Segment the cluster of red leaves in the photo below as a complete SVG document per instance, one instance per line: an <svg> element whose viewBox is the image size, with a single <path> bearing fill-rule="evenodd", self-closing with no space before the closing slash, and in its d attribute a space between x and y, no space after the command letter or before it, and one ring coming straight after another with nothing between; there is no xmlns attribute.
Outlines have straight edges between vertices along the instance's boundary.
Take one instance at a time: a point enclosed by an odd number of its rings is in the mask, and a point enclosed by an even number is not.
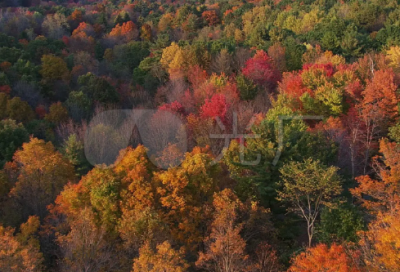
<svg viewBox="0 0 400 272"><path fill-rule="evenodd" d="M203 106L201 108L201 116L205 118L214 118L219 117L222 121L226 121L226 116L228 109L229 106L224 95L220 94L216 94L211 97L211 99L207 99Z"/></svg>
<svg viewBox="0 0 400 272"><path fill-rule="evenodd" d="M0 93L3 93L10 94L11 90L11 87L8 85L2 85L4 86L0 86Z"/></svg>
<svg viewBox="0 0 400 272"><path fill-rule="evenodd" d="M252 80L258 85L264 87L274 87L281 78L280 72L275 68L273 64L273 60L267 55L267 53L262 50L258 50L254 56L246 62L245 66L242 71L245 76Z"/></svg>
<svg viewBox="0 0 400 272"><path fill-rule="evenodd" d="M177 113L185 115L186 113L184 108L180 102L176 101L173 102L168 104L165 104L159 107L159 110L163 110Z"/></svg>
<svg viewBox="0 0 400 272"><path fill-rule="evenodd" d="M335 70L334 66L330 63L325 63L327 64L304 64L303 67L302 72L310 70L319 70L323 71L326 76L330 77L334 74Z"/></svg>
<svg viewBox="0 0 400 272"><path fill-rule="evenodd" d="M286 73L283 79L279 84L279 90L292 97L298 98L302 96L303 94L307 92L311 95L312 95L312 91L303 85L302 79L300 75L295 73Z"/></svg>

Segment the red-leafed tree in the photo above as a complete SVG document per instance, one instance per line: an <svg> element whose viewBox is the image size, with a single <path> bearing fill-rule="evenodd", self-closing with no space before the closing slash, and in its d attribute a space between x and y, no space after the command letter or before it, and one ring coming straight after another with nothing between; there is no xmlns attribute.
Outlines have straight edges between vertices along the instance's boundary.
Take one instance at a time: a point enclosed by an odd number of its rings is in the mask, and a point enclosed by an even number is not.
<svg viewBox="0 0 400 272"><path fill-rule="evenodd" d="M398 96L396 93L398 87L395 83L395 73L391 70L381 70L375 72L374 77L371 82L368 83L366 88L364 92L362 93L364 97L361 107L363 115L369 116L374 115L378 115L385 121L385 125L389 125L398 118L398 103L399 101Z"/></svg>
<svg viewBox="0 0 400 272"><path fill-rule="evenodd" d="M257 85L268 88L274 88L277 82L281 79L281 75L279 71L275 68L273 64L273 60L268 56L266 52L259 50L253 57L246 62L245 66L242 71L245 76L253 80Z"/></svg>
<svg viewBox="0 0 400 272"><path fill-rule="evenodd" d="M304 93L308 92L311 96L312 92L312 91L303 84L302 79L300 75L296 73L285 73L282 80L279 84L279 91L289 96L297 99L301 97Z"/></svg>
<svg viewBox="0 0 400 272"><path fill-rule="evenodd" d="M222 121L226 121L226 115L228 111L229 106L224 95L220 94L215 94L211 99L207 99L205 103L201 108L201 116L205 118L214 118L219 117Z"/></svg>

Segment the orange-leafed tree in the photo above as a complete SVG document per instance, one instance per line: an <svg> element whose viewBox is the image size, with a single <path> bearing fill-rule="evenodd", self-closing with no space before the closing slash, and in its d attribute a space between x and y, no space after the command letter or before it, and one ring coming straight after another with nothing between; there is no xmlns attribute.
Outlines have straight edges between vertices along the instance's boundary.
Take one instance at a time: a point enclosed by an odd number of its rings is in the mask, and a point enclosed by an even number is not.
<svg viewBox="0 0 400 272"><path fill-rule="evenodd" d="M15 229L0 226L0 271L25 271L36 272L43 271L43 256L40 250L39 242L36 236L36 234L40 224L38 217L30 217L27 222L21 225L20 232L15 235Z"/></svg>
<svg viewBox="0 0 400 272"><path fill-rule="evenodd" d="M134 40L138 37L138 31L137 26L131 21L127 21L129 22L124 23L121 25L116 25L111 31L108 36L115 39L121 39L126 42Z"/></svg>
<svg viewBox="0 0 400 272"><path fill-rule="evenodd" d="M81 10L77 9L75 9L70 16L70 19L79 23L83 21L83 15Z"/></svg>
<svg viewBox="0 0 400 272"><path fill-rule="evenodd" d="M212 164L213 157L206 151L196 146L191 153L186 153L185 158L179 167L170 168L166 171L157 173L155 177L157 182L162 186L157 187L157 191L160 196L160 202L165 212L165 220L168 224L172 235L176 240L181 242L191 249L196 248L201 242L205 233L205 222L211 218L210 210L209 208L212 204L213 194L218 190L218 178L221 170L219 164Z"/></svg>
<svg viewBox="0 0 400 272"><path fill-rule="evenodd" d="M83 14L81 10L77 9L75 9L68 18L68 21L70 25L71 29L75 29L82 21L83 23Z"/></svg>
<svg viewBox="0 0 400 272"><path fill-rule="evenodd" d="M185 253L182 247L180 250L173 249L168 241L166 241L161 244L157 245L156 252L152 249L149 243L144 244L139 251L139 257L134 260L133 268L132 272L183 272L188 270L189 264L184 260Z"/></svg>
<svg viewBox="0 0 400 272"><path fill-rule="evenodd" d="M400 147L398 143L390 142L386 139L382 139L380 142L380 151L383 156L378 156L373 159L373 165L379 178L378 179L374 179L367 175L357 177L358 186L350 191L361 203L361 204L373 214L377 214L379 212L389 212L394 211L400 204L400 188L399 184L400 176Z"/></svg>
<svg viewBox="0 0 400 272"><path fill-rule="evenodd" d="M398 118L398 110L397 105L399 101L399 98L396 92L398 87L395 81L395 75L392 70L381 70L375 72L372 81L369 82L365 90L362 94L364 98L362 102L361 108L364 115L368 116L373 115L379 115L384 121L388 122L393 121L392 122Z"/></svg>
<svg viewBox="0 0 400 272"><path fill-rule="evenodd" d="M10 192L10 196L18 202L22 209L22 217L35 214L43 218L46 213L46 206L53 202L66 184L70 181L74 181L75 177L74 168L54 147L52 143L43 141L36 138L32 138L29 143L23 144L22 149L17 151L14 155L12 164L17 167L9 170L16 172L17 177L15 185Z"/></svg>
<svg viewBox="0 0 400 272"><path fill-rule="evenodd" d="M290 268L289 268L288 272L322 272L320 271L329 272L359 272L361 271L353 261L354 256L350 256L346 251L344 247L340 245L333 244L329 247L324 244L319 244L314 247L307 249L307 251L299 254L299 255L292 259L292 263Z"/></svg>
<svg viewBox="0 0 400 272"><path fill-rule="evenodd" d="M207 10L209 11L204 11L202 14L202 18L206 21L209 26L214 26L218 24L219 22L219 18L216 11L214 10Z"/></svg>
<svg viewBox="0 0 400 272"><path fill-rule="evenodd" d="M159 22L158 25L158 30L161 32L169 30L171 30L173 26L174 17L172 13L166 13L161 17Z"/></svg>
<svg viewBox="0 0 400 272"><path fill-rule="evenodd" d="M95 214L96 224L104 226L108 232L114 232L116 228L119 215L118 190L120 185L120 181L113 172L112 169L103 169L96 167L83 177L78 184L68 184L55 201L55 205L50 208L53 217L60 214L66 216L68 223L79 219L80 212L86 207L90 207Z"/></svg>
<svg viewBox="0 0 400 272"><path fill-rule="evenodd" d="M240 235L244 225L238 222L238 210L243 209L243 205L234 193L230 189L226 189L218 194L215 194L213 204L215 209L214 216L214 221L212 222L210 235L205 240L206 249L205 252L200 252L199 257L195 265L200 268L204 268L209 271L246 271L248 256L245 252L246 242Z"/></svg>
<svg viewBox="0 0 400 272"><path fill-rule="evenodd" d="M141 245L146 241L151 241L155 243L163 241L165 227L158 210L158 197L156 189L157 185L153 180L153 171L155 171L154 165L148 160L145 147L140 144L136 149L128 148L120 154L122 158L114 170L121 180L120 202L121 216L118 226L118 230L121 237L124 241L125 246L134 250L138 250Z"/></svg>
<svg viewBox="0 0 400 272"><path fill-rule="evenodd" d="M366 172L371 151L378 137L383 135L391 124L398 119L398 108L399 98L397 92L397 85L395 82L395 76L392 70L381 70L375 72L372 80L368 83L366 88L362 94L364 98L358 106L360 118L363 122L365 127L363 138L363 141L366 152L364 158L364 175Z"/></svg>
<svg viewBox="0 0 400 272"><path fill-rule="evenodd" d="M122 239L122 244L129 253L136 254L141 245L146 241L154 243L165 241L166 237L166 225L162 220L156 187L153 181L153 173L156 169L147 158L146 149L141 144L135 149L129 148L122 150L115 166L108 169L95 168L82 178L78 184L68 184L60 194L51 208L51 215L49 219L56 223L51 226L51 221L48 227L52 227L57 231L78 221L82 210L89 206L94 215L92 223L104 228L106 232L116 234ZM65 223L59 220L63 217L67 219Z"/></svg>
<svg viewBox="0 0 400 272"><path fill-rule="evenodd" d="M387 272L396 271L400 271L400 205L397 203L396 210L384 213L379 213L376 219L370 223L366 232L359 233L361 239L359 243L364 259L366 265L367 271L374 272L389 271Z"/></svg>
<svg viewBox="0 0 400 272"><path fill-rule="evenodd" d="M188 81L192 84L192 88L195 89L196 89L207 80L208 77L207 72L198 65L197 65L190 67L188 73Z"/></svg>
<svg viewBox="0 0 400 272"><path fill-rule="evenodd" d="M69 40L70 48L73 52L86 51L90 52L94 52L94 49L95 41L93 36L95 36L95 32L94 28L90 24L83 22L79 24L79 25L72 33L72 35Z"/></svg>
<svg viewBox="0 0 400 272"><path fill-rule="evenodd" d="M81 22L77 28L72 32L72 37L77 36L78 36L82 33L86 34L88 36L93 36L95 33L93 26L85 22Z"/></svg>

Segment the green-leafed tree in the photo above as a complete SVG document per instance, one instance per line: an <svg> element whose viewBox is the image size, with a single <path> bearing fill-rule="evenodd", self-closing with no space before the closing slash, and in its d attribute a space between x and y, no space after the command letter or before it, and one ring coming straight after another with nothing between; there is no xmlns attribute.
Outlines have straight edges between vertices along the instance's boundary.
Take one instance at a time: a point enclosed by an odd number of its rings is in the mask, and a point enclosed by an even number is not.
<svg viewBox="0 0 400 272"><path fill-rule="evenodd" d="M23 143L29 141L29 135L27 131L22 124L18 124L13 120L2 120L0 123L0 168L2 168L6 162L11 160L16 150L21 147Z"/></svg>
<svg viewBox="0 0 400 272"><path fill-rule="evenodd" d="M317 160L308 159L303 162L290 162L284 165L280 171L282 176L281 179L281 188L278 193L280 201L289 203L291 211L295 212L307 222L308 246L312 246L312 241L315 231L316 221L323 206L333 206L332 198L340 194L342 189L341 184L341 180L337 172L338 168L332 166L330 167L323 165Z"/></svg>

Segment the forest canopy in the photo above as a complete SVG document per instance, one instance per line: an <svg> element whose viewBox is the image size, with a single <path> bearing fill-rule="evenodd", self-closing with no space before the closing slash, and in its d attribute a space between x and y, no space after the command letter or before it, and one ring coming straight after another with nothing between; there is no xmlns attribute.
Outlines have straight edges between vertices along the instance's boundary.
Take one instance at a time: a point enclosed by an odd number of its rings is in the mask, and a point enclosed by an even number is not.
<svg viewBox="0 0 400 272"><path fill-rule="evenodd" d="M6 0L0 2L0 271L86 271L181 272L185 271L248 272L315 271L400 272L400 5L399 1L251 0Z"/></svg>

